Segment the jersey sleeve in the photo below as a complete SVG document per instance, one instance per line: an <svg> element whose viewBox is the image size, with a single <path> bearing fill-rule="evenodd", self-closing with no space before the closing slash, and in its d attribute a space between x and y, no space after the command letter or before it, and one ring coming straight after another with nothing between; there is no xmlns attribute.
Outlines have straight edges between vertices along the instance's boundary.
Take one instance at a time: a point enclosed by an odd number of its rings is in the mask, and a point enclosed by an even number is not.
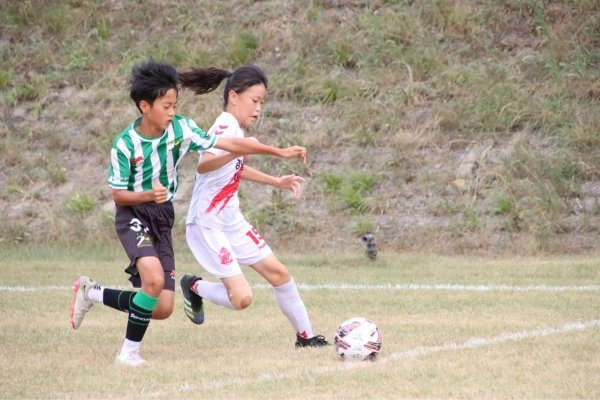
<svg viewBox="0 0 600 400"><path fill-rule="evenodd" d="M130 161L131 151L128 149L123 140L119 138L120 139L115 140L111 149L111 155L108 178L108 186L115 189L127 189L130 175Z"/></svg>
<svg viewBox="0 0 600 400"><path fill-rule="evenodd" d="M200 152L214 147L218 140L217 136L208 134L198 127L196 123L192 119L187 119L186 122L187 127L189 130L189 135L190 141L189 150L191 151Z"/></svg>
<svg viewBox="0 0 600 400"><path fill-rule="evenodd" d="M240 138L237 134L237 127L234 125L220 119L217 119L214 124L209 131L210 134L219 138ZM228 153L227 151L214 147L206 151L217 156Z"/></svg>

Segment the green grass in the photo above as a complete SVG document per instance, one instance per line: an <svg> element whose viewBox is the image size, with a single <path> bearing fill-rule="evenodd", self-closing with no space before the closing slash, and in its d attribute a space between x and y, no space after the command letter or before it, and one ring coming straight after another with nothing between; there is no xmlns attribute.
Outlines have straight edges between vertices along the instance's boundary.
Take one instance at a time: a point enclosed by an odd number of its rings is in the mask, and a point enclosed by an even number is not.
<svg viewBox="0 0 600 400"><path fill-rule="evenodd" d="M331 348L299 350L293 348L294 334L284 316L278 312L271 290L263 286L254 287L254 302L249 309L236 313L210 304L205 305L207 319L203 326L192 325L183 314L180 292L176 292L176 310L167 321L152 321L141 348L150 365L131 372L112 363L124 335L126 315L98 305L89 313L78 332L68 327L68 310L73 292L67 288L78 274L86 273L106 285L127 285L123 270L127 260L118 245L61 249L55 246L12 246L3 244L1 249L6 266L0 273L0 303L3 309L0 336L4 349L0 357L1 397L19 399L48 398L203 398L433 398L596 398L600 393L600 367L597 355L600 267L596 257L506 258L451 257L380 253L375 262L358 253L281 255L298 283L307 285L340 284L372 285L373 289L355 290L300 287L315 331L331 339L339 323L352 316L365 316L376 322L385 336L378 363L342 363ZM522 291L485 291L416 289L406 290L377 289L374 285L392 284L531 287ZM177 247L179 273L200 271L188 250ZM558 329L572 323L597 321L584 329L541 334L539 330ZM589 291L544 292L533 287L578 287L596 285ZM49 288L22 292L4 289L17 286ZM250 270L246 275L254 286L265 283ZM526 332L531 336L507 340L502 334Z"/></svg>
<svg viewBox="0 0 600 400"><path fill-rule="evenodd" d="M66 205L69 210L76 214L84 214L92 210L95 205L95 199L85 194L75 193L77 194L72 195Z"/></svg>
<svg viewBox="0 0 600 400"><path fill-rule="evenodd" d="M444 0L429 2L372 0L368 2L296 1L227 2L190 1L29 0L4 4L0 18L4 38L0 44L0 107L3 111L0 127L0 181L9 187L0 193L3 208L28 198L49 180L53 186L47 215L58 214L76 186L82 195L93 196L104 183L95 167L107 165L107 152L113 138L138 115L127 95L127 77L132 65L150 56L173 63L179 68L214 66L233 69L246 62L262 66L270 81L264 121L251 133L270 145L307 145L311 162L302 175L322 176L334 169L378 177L368 192L346 187L334 197L326 190L309 190L308 207L285 210L303 212L302 219L314 222L313 231L323 231L335 225L348 246L355 230L355 214L379 215L371 224L387 238L394 237L404 208L388 208L387 199L402 198L412 210L424 203L457 205L441 215L431 207L420 217L430 225L410 232L413 242L440 249L448 246L426 232L441 231L441 236L460 236L463 225L452 221L467 218L467 226L477 226L479 242L475 247L494 253L496 238L504 234L506 226L524 242L535 241L532 246L508 249L530 254L555 248L556 243L566 243L560 251L580 252L579 239L563 240L574 231L586 235L586 248L597 248L598 213L589 207L574 211L572 204L586 197L598 197L579 190L600 180L597 160L600 156L600 44L600 21L597 0L578 0L570 3L536 0ZM483 158L477 175L466 179L479 201L465 205L460 193L448 193L447 185L455 179L456 162L468 147L490 147L488 158ZM181 95L179 111L194 118L202 128L208 128L221 109L220 93L207 96ZM69 224L58 226L40 218L25 227L32 239L81 238L81 232ZM39 172L32 161L49 151L47 173ZM257 164L276 176L289 166L266 162ZM503 197L512 207L498 213L488 205ZM285 222L274 227L278 235L288 234L293 223ZM27 211L15 211L9 217L18 225ZM91 211L86 222L95 225L103 216ZM389 240L390 248L402 248L405 244ZM51 160L64 160L65 172L57 165ZM571 217L579 214L589 225ZM325 205L326 211L311 205Z"/></svg>

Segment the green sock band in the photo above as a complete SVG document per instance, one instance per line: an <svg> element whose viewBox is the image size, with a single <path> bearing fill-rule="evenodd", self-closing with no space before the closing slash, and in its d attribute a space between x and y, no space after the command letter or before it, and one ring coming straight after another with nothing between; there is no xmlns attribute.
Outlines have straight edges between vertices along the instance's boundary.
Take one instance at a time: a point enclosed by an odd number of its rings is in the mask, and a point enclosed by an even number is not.
<svg viewBox="0 0 600 400"><path fill-rule="evenodd" d="M159 299L152 297L139 290L132 300L133 304L145 310L152 311L155 307Z"/></svg>

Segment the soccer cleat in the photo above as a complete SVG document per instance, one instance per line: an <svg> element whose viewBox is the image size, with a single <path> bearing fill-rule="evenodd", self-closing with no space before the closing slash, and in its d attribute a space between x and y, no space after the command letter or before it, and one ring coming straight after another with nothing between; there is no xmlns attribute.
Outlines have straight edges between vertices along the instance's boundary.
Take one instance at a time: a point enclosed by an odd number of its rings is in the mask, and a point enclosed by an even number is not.
<svg viewBox="0 0 600 400"><path fill-rule="evenodd" d="M73 329L78 329L83 321L84 316L95 304L88 298L88 293L91 287L93 287L97 283L87 276L80 276L73 284L73 289L75 293L71 307L69 312L70 316L70 322Z"/></svg>
<svg viewBox="0 0 600 400"><path fill-rule="evenodd" d="M203 298L191 290L191 285L198 280L203 278L188 274L184 274L180 280L180 286L183 294L184 308L184 312L193 323L198 324L202 324L204 321Z"/></svg>
<svg viewBox="0 0 600 400"><path fill-rule="evenodd" d="M120 351L116 356L115 363L118 364L135 367L147 364L147 361L140 356L139 349L135 349L127 352Z"/></svg>
<svg viewBox="0 0 600 400"><path fill-rule="evenodd" d="M303 338L297 335L296 334L297 340L295 346L296 348L309 347L320 347L329 346L330 344L323 335L317 335L310 338Z"/></svg>

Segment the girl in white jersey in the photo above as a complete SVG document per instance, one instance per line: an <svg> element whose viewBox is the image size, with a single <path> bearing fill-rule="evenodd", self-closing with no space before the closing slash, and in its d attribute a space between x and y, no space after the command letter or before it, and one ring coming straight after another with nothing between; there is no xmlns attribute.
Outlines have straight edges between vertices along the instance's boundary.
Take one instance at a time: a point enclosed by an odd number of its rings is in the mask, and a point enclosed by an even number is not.
<svg viewBox="0 0 600 400"><path fill-rule="evenodd" d="M261 172L246 165L244 156L213 148L205 151L200 157L197 169L196 182L187 218L186 234L188 245L199 263L214 277L219 278L222 282L210 282L193 275L185 274L180 281L184 299L184 310L193 323L200 324L204 321L203 299L233 310L240 310L249 307L253 298L251 288L241 269L240 264L248 265L262 276L273 286L276 300L279 307L289 320L296 333L296 347L319 347L329 345L323 336L314 334L305 306L300 296L295 282L285 265L280 262L257 230L246 221L239 208L238 185L242 179L291 190L296 197L303 178L293 175L275 177ZM224 93L224 110L209 130L209 135L226 138L244 138L243 128L256 122L260 115L266 92L268 80L257 66L246 65L231 73L225 70L211 69L213 76L217 76L217 71L221 71L220 79L215 78L212 87L206 87L206 69L180 73L179 78L183 87L189 87L199 94L215 89L223 79L227 78Z"/></svg>
<svg viewBox="0 0 600 400"><path fill-rule="evenodd" d="M116 358L117 363L133 366L138 366L147 363L140 355L141 342L152 319L166 319L171 315L174 303L175 277L175 262L171 233L175 218L172 201L178 186L178 166L181 159L188 151L200 152L213 147L246 154L270 154L287 158L297 157L305 161L306 149L297 145L283 150L263 145L248 139L223 139L216 136L210 137L190 119L175 113L179 89L177 72L174 66L149 59L132 68L130 95L142 115L114 140L111 152L108 183L115 203L115 226L117 234L129 259L126 270L133 286L140 290L123 290L104 287L87 276L80 276L73 284L75 293L70 311L72 329L79 329L87 312L96 304L102 304L128 314L128 319L124 342ZM211 74L207 73L207 85L212 85Z"/></svg>

